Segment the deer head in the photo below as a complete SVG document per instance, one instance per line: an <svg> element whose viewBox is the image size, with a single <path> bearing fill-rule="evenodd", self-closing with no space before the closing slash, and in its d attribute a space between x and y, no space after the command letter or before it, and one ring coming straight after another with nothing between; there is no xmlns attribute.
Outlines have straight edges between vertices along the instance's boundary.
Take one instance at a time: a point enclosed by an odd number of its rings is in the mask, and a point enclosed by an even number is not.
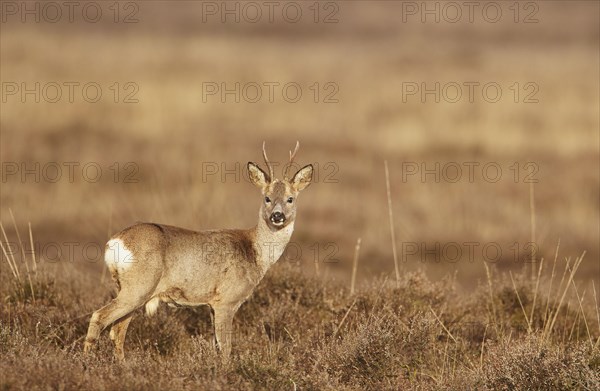
<svg viewBox="0 0 600 391"><path fill-rule="evenodd" d="M270 229L274 231L281 229L294 222L296 214L297 197L302 190L309 186L312 180L313 172L313 166L310 164L301 168L290 178L288 174L299 148L299 142L297 142L294 151L290 151L289 163L285 167L282 181L274 178L273 165L269 162L265 148L265 144L263 141L263 156L269 173L264 172L256 163L250 162L248 164L249 177L252 183L261 189L263 200L260 211L260 215Z"/></svg>

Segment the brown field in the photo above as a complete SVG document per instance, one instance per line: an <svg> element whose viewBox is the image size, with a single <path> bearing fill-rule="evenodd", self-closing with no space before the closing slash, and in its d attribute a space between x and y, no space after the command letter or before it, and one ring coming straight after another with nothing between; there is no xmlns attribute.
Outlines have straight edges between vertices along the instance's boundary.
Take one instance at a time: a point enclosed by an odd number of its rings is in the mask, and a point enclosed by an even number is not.
<svg viewBox="0 0 600 391"><path fill-rule="evenodd" d="M509 2L498 2L504 15L498 23L489 23L476 12L474 22L439 23L403 13L406 2L358 1L320 3L319 23L313 23L312 2L296 2L304 12L300 23L288 23L277 13L274 21L220 23L216 16L203 23L203 2L153 2L121 3L117 24L109 3L98 2L105 15L99 23L89 23L76 14L75 22L24 21L3 8L0 35L1 220L6 233L1 263L0 312L0 389L460 389L596 389L600 384L600 247L600 137L599 4L591 1L556 1L520 3L517 23ZM301 197L292 248L282 259L236 316L233 363L224 368L211 348L208 314L204 309L161 309L157 318L135 318L125 347L131 358L124 365L113 363L109 338L104 336L98 352L86 357L80 351L90 312L107 302L114 292L100 253L109 235L137 221L151 221L197 229L253 226L261 196L244 177L246 161L262 162L260 147L264 139L271 157L283 163L296 140L300 140L299 164L315 163L319 178ZM383 161L388 160L395 232L401 276L396 287ZM233 95L202 95L208 83L248 86L237 104ZM348 292L356 239L361 238L357 293ZM440 97L405 94L407 86L433 85L440 82ZM103 95L92 104L80 92L85 83L97 83ZM280 89L285 83L298 83L303 95L295 104ZM499 85L503 94L493 103L494 92L482 97L481 85ZM38 270L22 258L30 259L29 221ZM263 86L261 99L252 104L252 82ZM21 283L8 266L13 252L21 274ZM440 178L420 175L423 167L432 170L438 163ZM464 83L479 83L471 103ZM278 83L271 103L263 83ZM52 104L54 85L60 85L61 99ZM40 82L39 93L21 94L23 87L32 89ZM332 9L338 23L322 23ZM569 272L585 251L572 282ZM15 231L9 210L13 211L23 244ZM132 9L137 23L122 23ZM456 84L464 94L452 104ZM69 102L68 82L78 83ZM461 167L463 176L454 181L454 168ZM529 243L533 240L537 249L532 262ZM67 164L76 164L71 181ZM541 275L531 280L530 268ZM92 179L99 166L102 176Z"/></svg>

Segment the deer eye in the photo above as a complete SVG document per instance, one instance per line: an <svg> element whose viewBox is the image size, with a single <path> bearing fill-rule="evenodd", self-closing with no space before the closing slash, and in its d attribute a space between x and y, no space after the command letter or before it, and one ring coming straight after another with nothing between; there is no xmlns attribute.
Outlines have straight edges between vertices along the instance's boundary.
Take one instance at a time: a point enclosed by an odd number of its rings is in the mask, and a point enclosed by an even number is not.
<svg viewBox="0 0 600 391"><path fill-rule="evenodd" d="M266 203L270 203L271 201L272 200L268 197L265 197L265 201Z"/></svg>
<svg viewBox="0 0 600 391"><path fill-rule="evenodd" d="M291 197L290 196L287 200L288 203L292 203L293 202L293 198Z"/></svg>

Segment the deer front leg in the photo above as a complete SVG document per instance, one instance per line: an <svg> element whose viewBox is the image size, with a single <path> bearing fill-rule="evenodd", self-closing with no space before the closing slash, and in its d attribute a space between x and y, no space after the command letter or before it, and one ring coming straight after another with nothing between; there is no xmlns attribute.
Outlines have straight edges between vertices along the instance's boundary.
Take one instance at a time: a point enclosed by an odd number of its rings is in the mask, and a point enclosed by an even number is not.
<svg viewBox="0 0 600 391"><path fill-rule="evenodd" d="M235 307L219 307L217 308L213 308L214 312L214 325L216 344L218 350L221 354L223 359L227 362L229 360L231 352L232 328L232 324L235 313Z"/></svg>

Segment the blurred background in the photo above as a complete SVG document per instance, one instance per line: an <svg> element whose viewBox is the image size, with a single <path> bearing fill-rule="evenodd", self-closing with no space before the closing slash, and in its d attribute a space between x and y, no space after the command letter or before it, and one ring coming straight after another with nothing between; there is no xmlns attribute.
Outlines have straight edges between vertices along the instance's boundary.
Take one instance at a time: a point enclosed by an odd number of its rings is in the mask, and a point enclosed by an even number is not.
<svg viewBox="0 0 600 391"><path fill-rule="evenodd" d="M483 262L502 271L530 268L532 236L536 244L535 262L553 259L560 240L559 260L586 252L579 278L599 279L599 3L590 1L476 2L471 10L460 3L371 1L305 2L203 2L199 1L85 2L70 10L64 3L4 2L0 27L2 219L9 238L15 238L8 208L13 211L24 238L30 221L40 260L60 258L62 266L86 268L100 276L104 264L94 249L102 248L110 235L138 221L151 221L195 229L252 227L262 198L246 178L246 161L262 163L261 146L264 139L270 159L279 162L278 175L297 139L301 142L297 163L317 165L317 180L300 196L292 250L279 262L292 262L322 278L349 280L356 240L362 238L358 268L359 281L394 273L384 161L388 161L396 246L401 272L423 268L432 278L455 276L462 287L473 287L485 274Z"/></svg>

